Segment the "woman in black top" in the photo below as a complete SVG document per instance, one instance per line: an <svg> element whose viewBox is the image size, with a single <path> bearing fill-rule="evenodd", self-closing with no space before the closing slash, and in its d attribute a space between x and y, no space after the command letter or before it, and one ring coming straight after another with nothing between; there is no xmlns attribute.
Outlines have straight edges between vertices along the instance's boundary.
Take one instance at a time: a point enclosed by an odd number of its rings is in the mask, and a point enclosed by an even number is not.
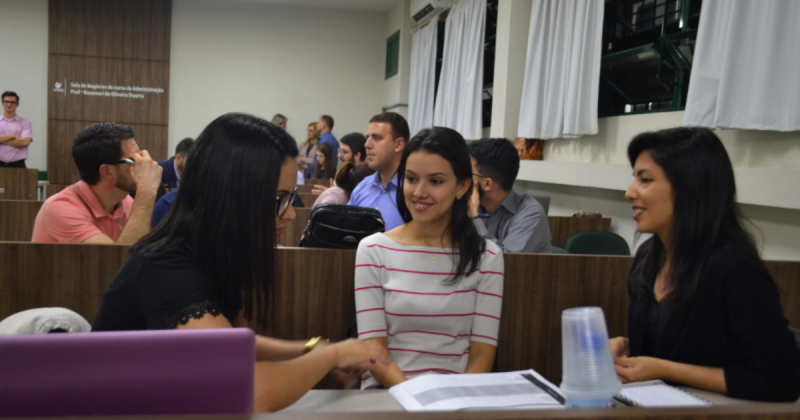
<svg viewBox="0 0 800 420"><path fill-rule="evenodd" d="M637 135L627 148L635 179L624 194L632 203L638 232L654 234L638 250L628 281L630 300L628 327L630 338L618 337L611 340L617 372L624 381L631 382L658 378L745 399L776 401L795 401L800 394L800 356L782 311L776 286L766 270L750 235L744 230L736 200L733 168L722 143L710 130L699 128L677 128Z"/></svg>
<svg viewBox="0 0 800 420"><path fill-rule="evenodd" d="M132 247L132 255L112 280L105 293L93 326L93 331L114 330L169 329L246 327L251 320L258 324L264 322L268 293L275 277L275 237L281 235L287 221L296 217L291 202L297 191L295 187L298 149L294 139L280 128L259 118L243 114L225 114L209 124L196 141L176 199L165 220ZM306 341L293 342L257 336L255 411L272 411L285 407L298 399L334 367L359 366L377 360L388 362L388 356L379 348L354 340L328 345L318 345L305 355Z"/></svg>

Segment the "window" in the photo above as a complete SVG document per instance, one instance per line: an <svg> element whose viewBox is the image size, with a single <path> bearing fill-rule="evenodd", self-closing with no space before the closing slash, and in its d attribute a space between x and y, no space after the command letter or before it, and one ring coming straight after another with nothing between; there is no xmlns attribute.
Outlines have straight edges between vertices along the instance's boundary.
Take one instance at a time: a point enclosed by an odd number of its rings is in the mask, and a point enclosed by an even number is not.
<svg viewBox="0 0 800 420"><path fill-rule="evenodd" d="M397 74L399 70L400 37L400 29L387 39L386 54L385 79L389 79Z"/></svg>
<svg viewBox="0 0 800 420"><path fill-rule="evenodd" d="M603 56L601 70L598 115L602 117L624 114L684 110L702 0L608 0L605 7L603 34Z"/></svg>
<svg viewBox="0 0 800 420"><path fill-rule="evenodd" d="M491 123L492 109L492 91L494 76L497 25L498 13L498 0L487 0L487 5L484 40L483 75L482 127L489 127ZM442 68L445 31L445 21L449 11L448 10L440 14L438 24L436 56L435 85L435 91L438 91L438 87Z"/></svg>

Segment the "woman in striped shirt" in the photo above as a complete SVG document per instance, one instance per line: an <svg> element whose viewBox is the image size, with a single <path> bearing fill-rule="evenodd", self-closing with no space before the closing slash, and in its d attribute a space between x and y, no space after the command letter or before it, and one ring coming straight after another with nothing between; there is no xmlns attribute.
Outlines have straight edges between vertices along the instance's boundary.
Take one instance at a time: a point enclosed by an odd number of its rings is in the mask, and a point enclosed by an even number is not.
<svg viewBox="0 0 800 420"><path fill-rule="evenodd" d="M436 373L470 373L489 372L494 363L501 310L504 268L501 250L493 243L480 237L467 213L472 186L471 161L465 141L459 133L447 128L436 127L420 131L406 146L399 169L398 208L406 224L385 233L376 234L364 239L358 247L355 275L355 294L360 339L376 342L388 349L393 359L392 365L376 367L363 376L362 388L381 386L387 388L417 375Z"/></svg>

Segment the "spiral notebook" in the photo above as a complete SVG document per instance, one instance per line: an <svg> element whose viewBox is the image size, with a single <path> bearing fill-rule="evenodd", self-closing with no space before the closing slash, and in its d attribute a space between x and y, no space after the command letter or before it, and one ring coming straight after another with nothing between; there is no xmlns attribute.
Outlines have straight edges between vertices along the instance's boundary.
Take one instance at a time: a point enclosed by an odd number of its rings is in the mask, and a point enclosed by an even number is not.
<svg viewBox="0 0 800 420"><path fill-rule="evenodd" d="M628 384L623 385L622 390L613 398L617 401L625 405L645 407L680 407L703 406L711 406L712 403L687 391L668 385L663 380L651 380L647 381Z"/></svg>

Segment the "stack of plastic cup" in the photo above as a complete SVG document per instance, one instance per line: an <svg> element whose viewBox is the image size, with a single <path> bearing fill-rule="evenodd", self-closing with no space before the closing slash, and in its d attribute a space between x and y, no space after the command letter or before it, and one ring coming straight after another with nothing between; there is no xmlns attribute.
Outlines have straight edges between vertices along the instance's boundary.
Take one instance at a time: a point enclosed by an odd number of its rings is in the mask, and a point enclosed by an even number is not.
<svg viewBox="0 0 800 420"><path fill-rule="evenodd" d="M620 391L621 385L614 368L603 311L598 307L580 307L565 310L562 314L562 332L563 372L561 389L567 399L566 407L601 407L609 405L613 396Z"/></svg>

